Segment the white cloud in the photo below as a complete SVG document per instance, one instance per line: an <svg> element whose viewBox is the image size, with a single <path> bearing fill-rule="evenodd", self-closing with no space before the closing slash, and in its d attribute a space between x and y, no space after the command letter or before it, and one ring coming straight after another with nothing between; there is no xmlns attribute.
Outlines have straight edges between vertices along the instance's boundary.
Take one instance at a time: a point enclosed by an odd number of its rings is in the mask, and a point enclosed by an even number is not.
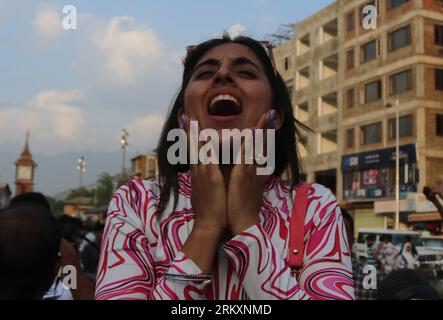
<svg viewBox="0 0 443 320"><path fill-rule="evenodd" d="M37 35L50 38L56 37L60 35L62 31L62 22L56 10L53 8L46 7L39 10L33 23L36 31Z"/></svg>
<svg viewBox="0 0 443 320"><path fill-rule="evenodd" d="M69 151L112 151L119 150L119 137L121 128L127 128L131 134L129 150L140 150L144 152L155 147L165 119L161 115L165 114L178 87L180 78L181 60L178 54L166 51L154 30L146 25L138 23L131 17L114 17L105 21L95 15L83 13L79 15L79 27L71 47L76 46L78 54L72 62L73 71L79 72L81 82L78 90L63 91L46 90L27 98L24 102L10 106L0 104L0 149L11 148L22 148L26 130L30 127L32 152L53 155ZM47 39L51 42L54 38L39 36L38 41Z"/></svg>
<svg viewBox="0 0 443 320"><path fill-rule="evenodd" d="M37 140L39 145L56 149L67 144L78 142L83 130L84 119L82 113L74 103L82 97L82 93L76 90L64 91L58 91L53 90L41 92L23 106L4 108L0 108L0 134L2 142L7 144L12 143L21 145L23 142L23 135L27 128L31 130L33 139Z"/></svg>
<svg viewBox="0 0 443 320"><path fill-rule="evenodd" d="M132 150L139 150L146 151L147 148L153 149L157 144L162 129L164 124L165 118L161 116L157 115L149 115L136 119L133 123L128 123L125 127L130 135L129 140L130 146Z"/></svg>
<svg viewBox="0 0 443 320"><path fill-rule="evenodd" d="M144 25L137 25L132 17L124 16L119 16L111 19L107 25L104 32L97 34L94 38L95 45L99 50L104 59L104 70L106 77L121 85L131 85L135 83L139 77L143 76L147 72L156 67L164 55L161 43L153 30Z"/></svg>
<svg viewBox="0 0 443 320"><path fill-rule="evenodd" d="M145 151L155 149L164 121L164 117L157 115L133 116L126 119L119 119L115 114L111 115L100 112L96 112L87 105L83 105L88 98L84 93L78 90L69 90L63 91L50 90L41 92L21 106L9 107L0 107L0 150L13 145L15 149L23 147L25 132L29 129L31 133L31 146L32 152L54 155L70 151L114 151L119 150L119 138L121 128L125 128L130 132L129 144L130 151L139 150Z"/></svg>
<svg viewBox="0 0 443 320"><path fill-rule="evenodd" d="M244 34L246 30L246 29L243 25L239 24L234 24L236 25L232 25L228 30L228 34L229 34L231 38L235 38L239 36Z"/></svg>
<svg viewBox="0 0 443 320"><path fill-rule="evenodd" d="M181 64L183 53L179 54L167 51L155 31L147 25L138 23L131 17L114 17L105 21L96 16L81 14L79 20L78 38L82 40L78 56L72 61L72 68L79 73L88 101L93 101L94 111L105 110L107 117L113 117L116 112L124 113L124 119L120 118L122 124L113 119L114 124L120 128L125 123L141 115L152 114L165 114L180 84ZM112 115L107 111L113 111Z"/></svg>

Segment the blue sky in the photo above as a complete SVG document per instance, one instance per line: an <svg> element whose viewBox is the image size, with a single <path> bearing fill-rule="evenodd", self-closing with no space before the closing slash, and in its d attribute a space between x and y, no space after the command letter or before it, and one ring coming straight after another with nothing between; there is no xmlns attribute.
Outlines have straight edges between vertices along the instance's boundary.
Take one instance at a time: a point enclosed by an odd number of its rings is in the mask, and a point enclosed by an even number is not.
<svg viewBox="0 0 443 320"><path fill-rule="evenodd" d="M0 0L0 152L18 153L22 148L26 130L31 129L31 148L34 153L50 156L71 152L101 151L106 152L118 151L119 134L122 128L127 128L130 133L130 147L132 151L150 151L155 145L167 110L177 90L181 71L180 62L187 44L196 44L235 26L245 29L245 34L261 39L267 34L275 32L280 24L302 20L333 2L332 0L276 0L178 1L138 1L72 0L66 1ZM66 31L62 28L63 6L70 4L77 8L77 30Z"/></svg>

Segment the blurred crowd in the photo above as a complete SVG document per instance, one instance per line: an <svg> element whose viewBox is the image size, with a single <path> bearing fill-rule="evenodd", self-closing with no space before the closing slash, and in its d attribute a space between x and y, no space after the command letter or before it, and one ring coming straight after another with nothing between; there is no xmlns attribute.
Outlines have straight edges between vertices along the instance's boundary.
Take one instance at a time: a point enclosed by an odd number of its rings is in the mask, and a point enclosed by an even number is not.
<svg viewBox="0 0 443 320"><path fill-rule="evenodd" d="M0 276L0 299L42 299L65 300L94 300L95 285L97 268L104 225L91 220L85 221L65 215L57 219L53 216L49 203L41 193L30 192L19 195L12 199L10 205L0 211Z"/></svg>
<svg viewBox="0 0 443 320"><path fill-rule="evenodd" d="M98 222L81 220L65 215L56 220L46 199L42 194L32 192L22 194L13 198L9 206L0 211L0 274L0 299L42 299L65 300L93 300L94 296L96 276L104 225ZM357 259L353 254L353 267L356 295L357 299L365 300L378 299L398 300L421 299L439 299L438 293L434 289L425 275L418 270L417 251L412 241L406 238L399 252L394 245L389 235L383 236L377 244L374 236L368 235L366 239L367 251L367 259ZM354 246L354 227L352 218L344 208L342 211L350 247ZM367 278L370 273L365 266L370 266L376 269L375 287Z"/></svg>
<svg viewBox="0 0 443 320"><path fill-rule="evenodd" d="M392 243L392 235L382 235L377 243L374 234L370 234L366 237L367 257L357 257L354 235L354 224L351 215L344 209L342 209L343 216L352 256L356 300L439 300L440 298L438 293L434 288L428 276L420 270L417 269L419 265L417 249L410 237L406 237L400 250Z"/></svg>

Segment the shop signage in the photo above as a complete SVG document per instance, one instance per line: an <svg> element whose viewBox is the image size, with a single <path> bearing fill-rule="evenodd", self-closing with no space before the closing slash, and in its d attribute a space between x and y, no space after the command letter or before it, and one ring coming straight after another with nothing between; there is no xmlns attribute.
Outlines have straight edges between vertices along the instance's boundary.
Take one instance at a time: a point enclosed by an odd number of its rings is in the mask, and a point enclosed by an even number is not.
<svg viewBox="0 0 443 320"><path fill-rule="evenodd" d="M383 149L360 153L352 155L342 156L342 171L360 170L373 169L380 168L391 167L395 166L396 154L396 148L386 148L388 149ZM417 161L416 148L415 144L410 144L408 145L400 146L400 163L413 163Z"/></svg>

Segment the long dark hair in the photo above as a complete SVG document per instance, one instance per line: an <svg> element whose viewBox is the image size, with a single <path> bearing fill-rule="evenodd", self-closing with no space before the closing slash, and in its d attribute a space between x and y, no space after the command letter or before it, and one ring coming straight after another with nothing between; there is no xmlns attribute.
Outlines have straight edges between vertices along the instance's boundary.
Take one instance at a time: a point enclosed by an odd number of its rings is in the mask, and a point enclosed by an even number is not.
<svg viewBox="0 0 443 320"><path fill-rule="evenodd" d="M173 129L179 128L178 115L179 110L184 107L184 95L187 87L192 76L193 71L197 63L206 52L215 47L223 44L230 43L242 44L250 48L256 55L264 67L264 71L270 84L273 96L272 100L273 102L272 106L279 112L283 114L283 123L281 128L276 131L276 142L275 146L276 154L276 162L273 176L280 177L284 173L288 175L292 188L300 182L302 171L297 152L296 139L301 142L299 128L310 130L294 118L291 100L285 83L281 76L274 69L273 64L266 49L260 42L248 37L242 36L232 39L226 34L221 38L209 40L198 45L189 50L183 62L184 68L181 87L176 97L163 128L157 149L158 157L159 181L161 191L158 209L161 213L165 208L170 199L171 192L174 196L174 210L178 200L178 176L180 172L185 172L190 169L189 165L171 165L167 158L167 151L175 142L171 141L167 141L168 132Z"/></svg>

